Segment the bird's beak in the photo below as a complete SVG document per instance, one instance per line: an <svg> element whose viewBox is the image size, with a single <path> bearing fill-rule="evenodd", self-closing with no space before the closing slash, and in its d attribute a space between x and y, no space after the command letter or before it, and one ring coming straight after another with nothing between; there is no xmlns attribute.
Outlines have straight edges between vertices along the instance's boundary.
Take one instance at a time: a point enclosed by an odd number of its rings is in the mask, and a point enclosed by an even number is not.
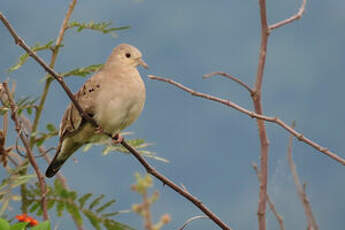
<svg viewBox="0 0 345 230"><path fill-rule="evenodd" d="M149 67L147 63L146 63L140 58L139 60L138 58L139 65L143 66L145 69L148 69Z"/></svg>

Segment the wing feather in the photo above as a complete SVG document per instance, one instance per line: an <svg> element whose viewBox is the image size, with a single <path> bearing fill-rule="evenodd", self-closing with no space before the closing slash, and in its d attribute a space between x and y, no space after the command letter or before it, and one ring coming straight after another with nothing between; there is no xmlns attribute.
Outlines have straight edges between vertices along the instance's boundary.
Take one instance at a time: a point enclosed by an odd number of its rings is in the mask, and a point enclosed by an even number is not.
<svg viewBox="0 0 345 230"><path fill-rule="evenodd" d="M86 81L84 84L74 96L84 111L92 117L95 113L95 102L96 94L99 90L100 86L100 77L103 75L98 73ZM83 124L84 120L80 115L78 111L71 101L64 114L61 122L59 134L61 143L65 136L73 135Z"/></svg>

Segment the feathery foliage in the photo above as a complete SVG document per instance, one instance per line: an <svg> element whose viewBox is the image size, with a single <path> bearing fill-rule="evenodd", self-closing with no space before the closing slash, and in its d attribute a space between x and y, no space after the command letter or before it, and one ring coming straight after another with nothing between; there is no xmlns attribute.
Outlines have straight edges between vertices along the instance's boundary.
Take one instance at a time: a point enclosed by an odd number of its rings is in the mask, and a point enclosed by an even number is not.
<svg viewBox="0 0 345 230"><path fill-rule="evenodd" d="M21 55L18 60L17 63L8 69L8 72L12 72L18 69L28 60L30 54L26 53L22 55ZM31 48L34 52L39 51L50 49L53 49L54 47L54 41L49 41L49 42L43 45L40 45L40 43L37 43L32 47Z"/></svg>
<svg viewBox="0 0 345 230"><path fill-rule="evenodd" d="M129 230L133 228L118 222L112 218L120 212L106 212L107 209L114 205L116 201L112 200L106 202L102 202L105 197L103 194L95 197L92 193L88 193L80 195L75 191L65 189L59 180L55 179L53 187L48 187L48 192L46 196L48 203L48 210L55 208L57 216L61 217L65 211L71 215L78 224L82 224L84 222L82 215L87 219L96 230L100 230L102 225L108 230L112 230L116 229L121 230ZM28 186L27 196L28 202L28 209L30 213L34 213L39 216L43 215L40 203L40 192L38 184Z"/></svg>
<svg viewBox="0 0 345 230"><path fill-rule="evenodd" d="M102 69L103 64L95 64L85 67L77 68L61 74L62 77L76 76L85 77L90 74L94 72L97 72L101 67Z"/></svg>
<svg viewBox="0 0 345 230"><path fill-rule="evenodd" d="M75 22L70 22L68 25L68 29L75 28L77 28L77 32L80 32L86 29L88 30L92 30L104 33L105 34L109 33L110 32L116 31L129 29L130 27L131 26L112 27L110 27L112 23L110 22L104 22L96 23L92 21L88 23L82 23L74 21Z"/></svg>
<svg viewBox="0 0 345 230"><path fill-rule="evenodd" d="M8 176L2 180L1 184L0 185L0 200L2 204L0 208L0 218L4 213L12 200L16 201L20 200L20 196L16 195L12 190L19 186L26 183L30 180L36 176L32 174L21 175L21 171L22 171L28 166L26 162L25 164L21 165L14 169L9 169L8 172Z"/></svg>

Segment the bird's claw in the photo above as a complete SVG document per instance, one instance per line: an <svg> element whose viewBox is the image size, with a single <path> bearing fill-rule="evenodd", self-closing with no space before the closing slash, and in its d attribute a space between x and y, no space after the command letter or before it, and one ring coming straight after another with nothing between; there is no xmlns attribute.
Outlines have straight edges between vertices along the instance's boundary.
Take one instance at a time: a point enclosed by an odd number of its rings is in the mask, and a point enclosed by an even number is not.
<svg viewBox="0 0 345 230"><path fill-rule="evenodd" d="M116 134L112 136L112 142L116 145L122 143L124 139L123 136L120 135L120 134Z"/></svg>

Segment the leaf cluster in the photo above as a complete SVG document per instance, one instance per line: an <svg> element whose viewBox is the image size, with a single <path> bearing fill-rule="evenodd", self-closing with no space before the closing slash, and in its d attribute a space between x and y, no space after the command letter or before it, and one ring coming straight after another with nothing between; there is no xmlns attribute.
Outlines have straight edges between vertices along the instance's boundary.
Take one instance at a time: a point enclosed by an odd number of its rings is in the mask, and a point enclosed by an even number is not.
<svg viewBox="0 0 345 230"><path fill-rule="evenodd" d="M10 223L4 219L0 218L0 229L3 230L25 230L28 224L28 223L23 222L12 224L14 225L10 225ZM51 230L49 221L45 221L31 228L29 229L31 230Z"/></svg>
<svg viewBox="0 0 345 230"><path fill-rule="evenodd" d="M55 208L57 216L61 217L65 211L71 215L78 224L82 224L83 220L82 215L88 219L91 224L96 230L100 230L102 225L108 230L129 230L133 228L118 222L112 218L120 212L105 212L109 207L114 205L115 200L111 200L106 202L102 202L105 196L103 194L95 197L92 193L87 193L79 196L77 192L75 191L65 189L58 179L54 181L54 186L48 188L48 192L46 196L48 203L48 210ZM30 213L34 213L39 216L43 215L40 203L40 191L38 185L35 186L29 186L27 191L28 205L28 209Z"/></svg>
<svg viewBox="0 0 345 230"><path fill-rule="evenodd" d="M32 138L33 138L34 142L38 147L42 145L44 142L50 138L58 135L58 130L53 124L49 123L46 126L47 132L36 132L31 134Z"/></svg>
<svg viewBox="0 0 345 230"><path fill-rule="evenodd" d="M16 101L17 108L17 112L19 115L22 114L22 113L25 109L30 116L32 113L32 109L37 107L36 106L35 103L37 102L38 98L32 98L31 96L27 96L19 99ZM1 106L0 107L0 115L4 115L5 113L9 111L10 107L7 101L4 101L3 105Z"/></svg>
<svg viewBox="0 0 345 230"><path fill-rule="evenodd" d="M61 74L62 77L76 76L85 77L90 74L94 72L96 72L101 68L103 67L103 64L95 64L84 67L78 68L77 68Z"/></svg>
<svg viewBox="0 0 345 230"><path fill-rule="evenodd" d="M19 196L12 193L12 190L17 187L28 182L31 179L35 177L33 174L29 174L23 175L20 173L27 167L27 163L22 165L14 169L8 169L8 177L4 178L1 183L0 186L0 200L2 204L0 210L0 216L2 216L6 210L9 205L10 201L15 200L20 200Z"/></svg>
<svg viewBox="0 0 345 230"><path fill-rule="evenodd" d="M128 138L127 143L134 147L136 150L144 156L147 157L167 163L170 162L166 159L158 156L157 153L150 151L144 149L154 144L150 143L148 143L143 139L129 139ZM110 140L109 142L108 140L103 143L90 143L84 146L83 151L85 152L89 150L92 146L102 144L104 145L104 149L102 151L103 155L107 155L111 152L119 152L129 154L128 150L121 145L114 145ZM121 133L122 136L133 134L129 132L124 132L126 133Z"/></svg>
<svg viewBox="0 0 345 230"><path fill-rule="evenodd" d="M12 72L18 69L28 60L29 56L29 54L28 53L24 53L24 54L20 56L16 64L9 68L8 71L8 72ZM32 47L31 48L34 52L39 51L46 50L50 50L54 48L54 41L50 41L47 43L42 45L39 43L37 43Z"/></svg>

